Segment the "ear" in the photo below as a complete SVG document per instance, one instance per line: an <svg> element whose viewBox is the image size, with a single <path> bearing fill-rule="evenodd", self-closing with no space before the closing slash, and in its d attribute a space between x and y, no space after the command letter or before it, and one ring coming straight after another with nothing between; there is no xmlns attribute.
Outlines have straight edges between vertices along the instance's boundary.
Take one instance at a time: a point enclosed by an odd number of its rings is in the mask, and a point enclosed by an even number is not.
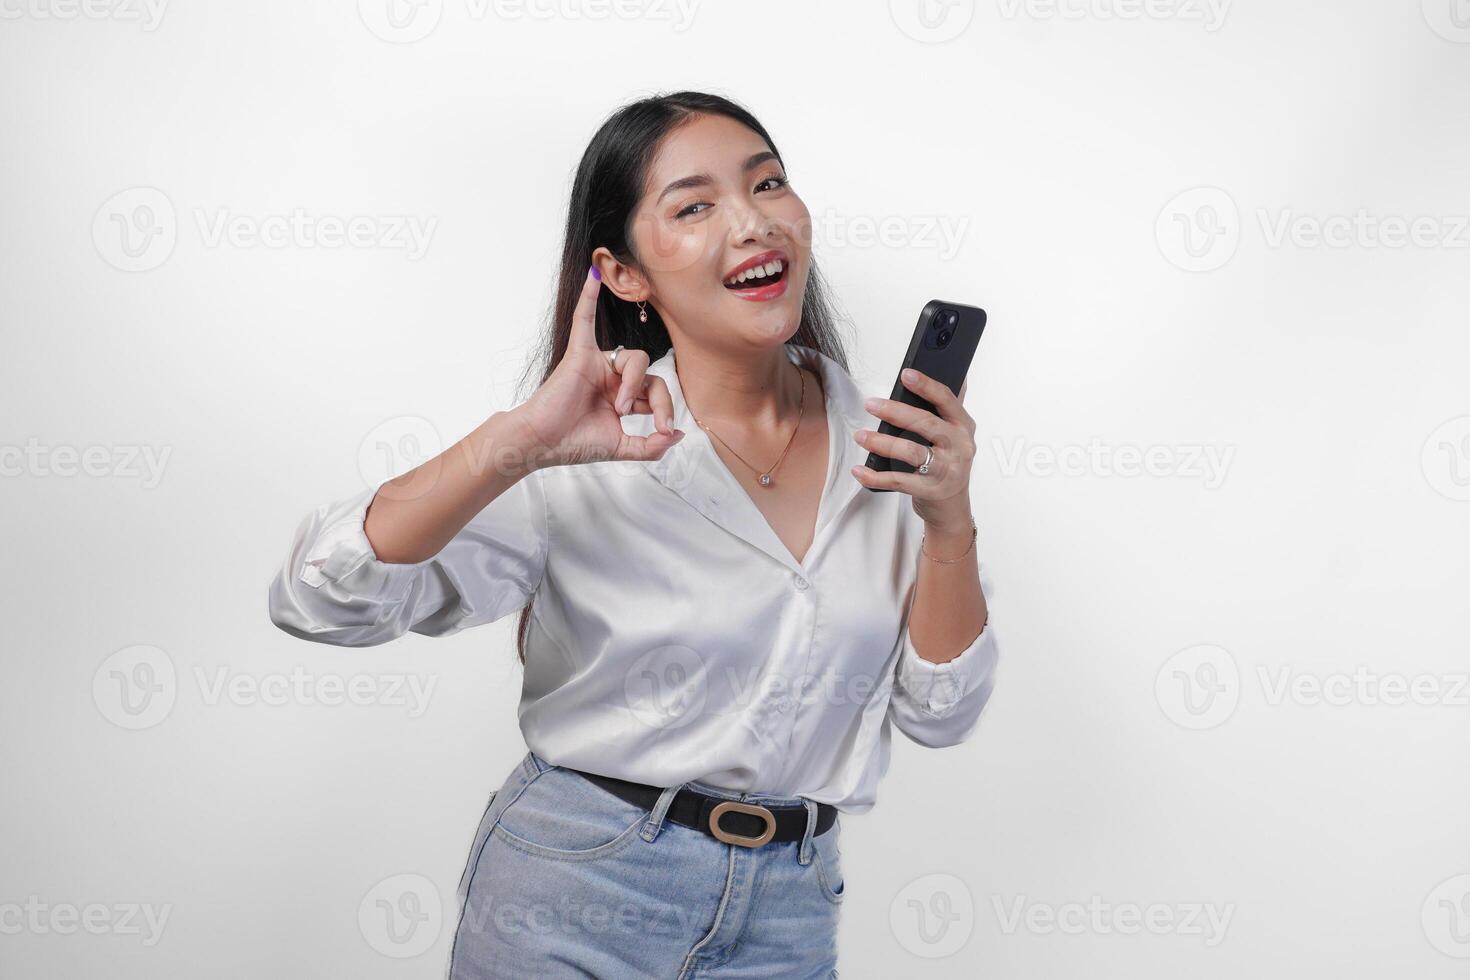
<svg viewBox="0 0 1470 980"><path fill-rule="evenodd" d="M647 284L637 271L621 262L605 247L600 246L593 251L592 264L598 268L603 286L620 299L630 302L635 302L648 299L649 292Z"/></svg>

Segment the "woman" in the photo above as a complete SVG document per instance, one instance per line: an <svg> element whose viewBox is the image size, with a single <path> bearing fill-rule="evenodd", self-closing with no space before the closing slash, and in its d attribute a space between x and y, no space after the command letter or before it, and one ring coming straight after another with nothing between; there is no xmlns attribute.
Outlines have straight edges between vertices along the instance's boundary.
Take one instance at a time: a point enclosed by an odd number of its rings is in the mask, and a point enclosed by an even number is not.
<svg viewBox="0 0 1470 980"><path fill-rule="evenodd" d="M937 407L932 413L884 398L865 403L848 372L810 249L810 219L766 130L739 105L709 94L683 92L636 101L609 117L586 149L574 182L547 366L533 395L413 471L308 515L270 592L272 621L297 637L350 646L380 644L410 631L438 637L522 610L516 641L525 670L519 718L529 751L489 799L461 881L451 977L836 977L836 922L844 894L837 814L869 810L889 758L890 722L921 745L946 746L968 739L991 692L997 650L980 581L968 487L976 426L952 391L923 375L908 384ZM927 473L877 473L862 465L869 451L927 466ZM874 431L883 418L926 436L933 451Z"/></svg>

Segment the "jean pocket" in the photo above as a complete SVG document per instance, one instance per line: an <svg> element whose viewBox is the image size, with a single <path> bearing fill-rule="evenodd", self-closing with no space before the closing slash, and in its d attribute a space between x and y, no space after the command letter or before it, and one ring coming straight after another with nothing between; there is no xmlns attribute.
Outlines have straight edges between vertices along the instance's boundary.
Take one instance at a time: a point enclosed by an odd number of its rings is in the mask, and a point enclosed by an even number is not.
<svg viewBox="0 0 1470 980"><path fill-rule="evenodd" d="M839 825L835 823L824 833L811 837L814 854L813 864L824 896L834 903L842 903L845 893L845 886L840 858Z"/></svg>
<svg viewBox="0 0 1470 980"><path fill-rule="evenodd" d="M621 850L637 837L650 812L610 793L570 769L552 767L539 773L502 810L491 832L504 843L535 855L562 860L592 860L607 857Z"/></svg>

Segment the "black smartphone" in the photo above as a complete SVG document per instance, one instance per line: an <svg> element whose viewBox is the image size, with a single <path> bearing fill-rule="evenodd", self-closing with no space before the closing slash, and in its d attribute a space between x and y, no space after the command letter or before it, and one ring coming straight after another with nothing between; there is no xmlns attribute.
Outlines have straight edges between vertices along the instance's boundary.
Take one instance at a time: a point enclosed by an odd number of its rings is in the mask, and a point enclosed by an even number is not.
<svg viewBox="0 0 1470 980"><path fill-rule="evenodd" d="M929 412L935 412L935 406L904 385L901 373L904 368L912 368L945 384L957 395L964 382L987 321L984 309L960 303L931 300L922 308L907 352L895 381L890 399L912 405ZM912 464L870 452L865 465L872 470L911 473L917 468ZM907 439L925 447L931 444L918 433L900 429L886 419L878 427L877 432ZM876 492L889 492L888 488L867 488Z"/></svg>

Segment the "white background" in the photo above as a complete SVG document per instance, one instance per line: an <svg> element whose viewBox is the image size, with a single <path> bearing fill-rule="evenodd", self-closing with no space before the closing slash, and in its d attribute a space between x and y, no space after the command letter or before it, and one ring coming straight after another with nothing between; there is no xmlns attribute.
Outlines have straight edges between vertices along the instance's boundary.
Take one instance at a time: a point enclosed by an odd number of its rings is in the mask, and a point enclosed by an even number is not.
<svg viewBox="0 0 1470 980"><path fill-rule="evenodd" d="M1470 521L1469 212L1470 7L1462 0L1151 2L964 0L829 2L666 5L486 7L477 0L432 0L393 29L382 2L66 6L64 0L0 0L0 447L6 626L0 705L0 973L8 977L441 977L454 924L432 914L405 948L358 916L399 874L449 907L485 797L521 756L512 617L460 635L354 650L302 643L268 622L265 589L304 513L405 468L530 393L515 386L550 300L571 172L597 122L623 102L661 90L705 88L744 102L770 129L818 226L817 254L851 323L856 380L885 396L919 308L934 297L982 304L991 318L967 387L981 442L972 488L1004 651L995 696L972 742L936 752L899 739L876 809L844 824L843 977L1461 977L1470 966L1470 878L1466 605ZM222 216L248 228L297 211L314 220L412 218L433 229L421 255L386 241L330 247L319 236L268 246L211 235ZM299 670L320 681L405 675L434 687L426 706L213 697L220 678L245 685ZM150 717L128 714L116 678L148 679L160 689ZM159 935L120 911L130 905L168 916ZM1152 473L1118 472L1132 450L1153 453ZM67 924L94 902L100 935Z"/></svg>

